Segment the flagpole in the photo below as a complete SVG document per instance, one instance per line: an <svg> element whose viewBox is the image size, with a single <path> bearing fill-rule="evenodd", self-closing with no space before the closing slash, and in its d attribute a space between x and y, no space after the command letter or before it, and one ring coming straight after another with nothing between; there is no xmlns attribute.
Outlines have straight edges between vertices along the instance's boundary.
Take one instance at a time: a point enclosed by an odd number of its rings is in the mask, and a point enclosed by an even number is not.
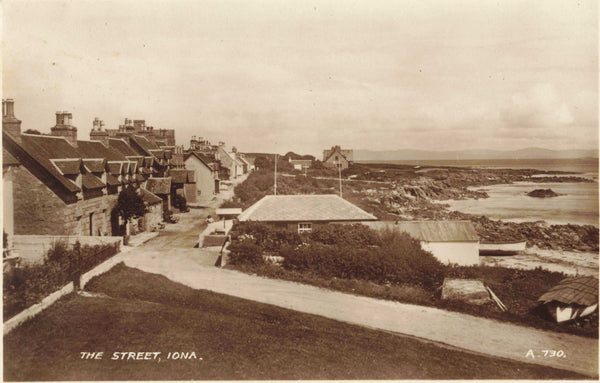
<svg viewBox="0 0 600 383"><path fill-rule="evenodd" d="M275 155L275 167L274 184L274 195L277 195L277 152Z"/></svg>

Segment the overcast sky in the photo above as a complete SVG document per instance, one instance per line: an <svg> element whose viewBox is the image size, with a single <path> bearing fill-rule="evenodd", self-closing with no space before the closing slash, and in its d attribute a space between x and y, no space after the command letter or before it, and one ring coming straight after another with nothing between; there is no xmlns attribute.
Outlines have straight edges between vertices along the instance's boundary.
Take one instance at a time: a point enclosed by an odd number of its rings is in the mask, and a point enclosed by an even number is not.
<svg viewBox="0 0 600 383"><path fill-rule="evenodd" d="M438 150L478 148L513 149L535 146L553 149L596 149L598 141L598 12L596 0L562 1L299 1L26 1L4 0L3 5L3 98L14 98L16 116L23 121L22 128L49 132L57 110L71 111L81 139L88 139L94 116L104 120L107 128L116 128L125 118L142 119L156 128L175 129L178 143L188 145L193 134L236 146L242 151L294 152L317 154L336 143L346 148L384 150L408 148Z"/></svg>

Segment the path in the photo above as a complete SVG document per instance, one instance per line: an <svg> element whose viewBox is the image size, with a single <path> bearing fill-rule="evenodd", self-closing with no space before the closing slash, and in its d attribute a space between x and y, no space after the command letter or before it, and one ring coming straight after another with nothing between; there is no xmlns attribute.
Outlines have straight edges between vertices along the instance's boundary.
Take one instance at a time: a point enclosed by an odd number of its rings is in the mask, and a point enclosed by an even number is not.
<svg viewBox="0 0 600 383"><path fill-rule="evenodd" d="M191 249L151 250L147 245L131 251L125 260L126 265L148 272L161 274L172 280L196 289L204 289L326 317L346 322L408 335L426 339L479 353L526 362L535 363L594 376L598 375L598 341L594 339L539 330L453 312L432 308L351 295L296 283L247 275L239 272L210 267L213 259L208 251L201 249ZM542 350L561 350L567 354L565 358L544 358ZM535 359L525 357L530 349L534 351Z"/></svg>

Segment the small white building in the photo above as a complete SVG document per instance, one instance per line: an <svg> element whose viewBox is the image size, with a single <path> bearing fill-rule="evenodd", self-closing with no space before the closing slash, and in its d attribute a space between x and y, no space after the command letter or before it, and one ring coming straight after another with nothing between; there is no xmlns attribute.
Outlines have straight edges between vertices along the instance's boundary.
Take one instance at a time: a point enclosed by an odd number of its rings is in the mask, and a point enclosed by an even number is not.
<svg viewBox="0 0 600 383"><path fill-rule="evenodd" d="M364 224L378 230L386 228L406 232L413 237L419 240L423 249L430 252L439 260L444 263L451 263L461 265L475 265L479 264L479 239L474 227L470 221L400 221L396 222L388 221L379 221L377 222L365 222Z"/></svg>

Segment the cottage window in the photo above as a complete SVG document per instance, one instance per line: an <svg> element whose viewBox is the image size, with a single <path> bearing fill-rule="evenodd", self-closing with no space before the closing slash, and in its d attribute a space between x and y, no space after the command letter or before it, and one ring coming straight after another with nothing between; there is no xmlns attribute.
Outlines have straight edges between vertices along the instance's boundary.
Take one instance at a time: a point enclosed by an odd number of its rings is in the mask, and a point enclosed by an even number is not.
<svg viewBox="0 0 600 383"><path fill-rule="evenodd" d="M298 226L298 233L300 234L304 233L308 233L312 231L312 223L299 223Z"/></svg>

